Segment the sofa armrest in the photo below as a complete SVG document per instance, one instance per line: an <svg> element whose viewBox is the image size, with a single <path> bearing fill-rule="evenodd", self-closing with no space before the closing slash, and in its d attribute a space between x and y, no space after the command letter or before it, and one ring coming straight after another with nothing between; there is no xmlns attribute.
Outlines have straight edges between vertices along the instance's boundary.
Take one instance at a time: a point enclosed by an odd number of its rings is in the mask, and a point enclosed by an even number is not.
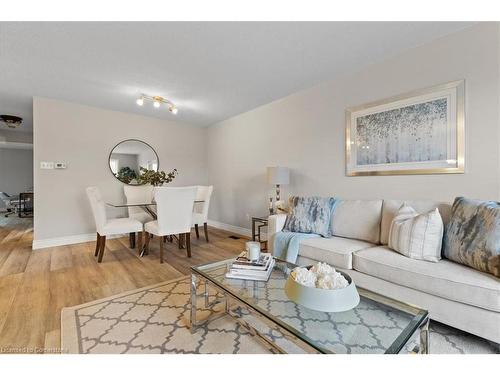
<svg viewBox="0 0 500 375"><path fill-rule="evenodd" d="M287 216L286 214L276 214L268 217L268 235L270 235L278 232L282 230L284 227Z"/></svg>
<svg viewBox="0 0 500 375"><path fill-rule="evenodd" d="M287 215L285 214L276 214L268 217L268 231L267 235L268 243L268 250L271 254L273 253L274 239L274 235L278 232L282 231L284 227L286 221Z"/></svg>

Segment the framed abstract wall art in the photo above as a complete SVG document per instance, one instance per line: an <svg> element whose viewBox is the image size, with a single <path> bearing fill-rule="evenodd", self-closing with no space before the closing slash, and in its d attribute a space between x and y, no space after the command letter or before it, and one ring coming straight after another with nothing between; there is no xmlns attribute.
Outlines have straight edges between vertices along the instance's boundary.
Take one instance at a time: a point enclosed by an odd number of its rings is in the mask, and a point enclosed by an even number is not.
<svg viewBox="0 0 500 375"><path fill-rule="evenodd" d="M347 109L346 114L346 172L347 176L423 174L464 173L464 150L465 146L464 131L465 122L464 109L464 80L461 80L401 95L387 99Z"/></svg>

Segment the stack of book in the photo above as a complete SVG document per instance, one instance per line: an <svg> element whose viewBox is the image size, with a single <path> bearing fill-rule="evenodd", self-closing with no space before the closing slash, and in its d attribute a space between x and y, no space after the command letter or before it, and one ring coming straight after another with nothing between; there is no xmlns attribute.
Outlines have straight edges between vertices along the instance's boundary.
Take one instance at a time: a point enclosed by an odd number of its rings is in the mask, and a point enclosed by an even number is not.
<svg viewBox="0 0 500 375"><path fill-rule="evenodd" d="M231 265L226 275L226 278L252 280L263 281L267 281L273 269L275 261L271 254L261 254L259 260L253 261L248 260L246 256L246 252L242 252Z"/></svg>

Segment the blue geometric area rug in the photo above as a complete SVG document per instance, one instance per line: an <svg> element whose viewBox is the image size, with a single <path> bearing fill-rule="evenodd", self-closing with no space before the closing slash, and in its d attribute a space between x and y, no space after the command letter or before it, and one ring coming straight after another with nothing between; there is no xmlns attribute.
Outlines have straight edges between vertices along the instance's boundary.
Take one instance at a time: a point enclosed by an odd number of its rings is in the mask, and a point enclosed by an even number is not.
<svg viewBox="0 0 500 375"><path fill-rule="evenodd" d="M190 278L186 276L181 278L142 288L81 305L63 309L61 315L61 345L65 353L178 353L225 353L229 354L258 353L272 353L260 341L252 336L231 317L226 315L200 326L194 335L189 331L190 298ZM430 328L430 354L499 353L499 346L480 338L447 326L431 321ZM366 345L358 345L347 342L335 342L335 353L380 353L384 330L374 321L373 337L368 338ZM287 351L293 353L302 353L301 349L290 342L280 332L271 329L253 317L247 311L242 311L243 316L251 325ZM198 317L201 321L212 312L199 306ZM417 342L416 336L407 346L405 352L410 352L415 346ZM318 321L302 319L305 325L317 325ZM278 305L287 303L278 299L272 302Z"/></svg>

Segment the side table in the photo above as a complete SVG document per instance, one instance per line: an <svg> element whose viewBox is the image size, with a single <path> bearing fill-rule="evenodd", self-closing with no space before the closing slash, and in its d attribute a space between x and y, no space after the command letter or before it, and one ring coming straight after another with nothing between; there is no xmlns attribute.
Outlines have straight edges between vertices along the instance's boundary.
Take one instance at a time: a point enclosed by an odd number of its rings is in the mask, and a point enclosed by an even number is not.
<svg viewBox="0 0 500 375"><path fill-rule="evenodd" d="M267 227L268 225L268 218L266 217L252 217L252 241L257 241L261 243L261 248L263 243L265 247L261 250L267 251L267 240L262 240L261 235L262 235L261 230L263 227Z"/></svg>

